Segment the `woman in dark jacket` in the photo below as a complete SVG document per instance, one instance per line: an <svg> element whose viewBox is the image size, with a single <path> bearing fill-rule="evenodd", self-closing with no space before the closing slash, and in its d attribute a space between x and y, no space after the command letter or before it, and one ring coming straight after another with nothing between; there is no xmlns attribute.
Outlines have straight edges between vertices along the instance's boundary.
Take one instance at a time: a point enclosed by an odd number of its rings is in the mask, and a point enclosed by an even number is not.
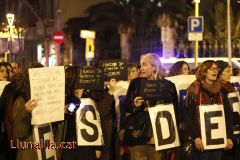
<svg viewBox="0 0 240 160"><path fill-rule="evenodd" d="M77 142L76 127L76 113L77 107L73 110L68 110L69 104L73 104L77 106L79 106L81 102L81 98L85 98L87 97L86 92L82 89L78 87L77 88L75 84L78 79L80 72L80 67L76 66L70 66L65 69L65 102L66 106L65 111L65 119L67 123L65 139L65 141L70 142L75 141L73 142ZM62 156L62 160L69 160L69 159L73 160L77 160L81 159L84 160L86 159L91 160L95 160L96 158L96 148L92 146L76 146L78 147L68 150L70 149L63 149Z"/></svg>
<svg viewBox="0 0 240 160"><path fill-rule="evenodd" d="M225 117L231 117L230 108L223 103L223 96L220 90L221 89L221 85L217 80L218 68L215 62L211 60L203 62L196 72L196 78L197 80L192 83L188 89L187 95L185 101L184 121L186 125L187 130L194 141L193 151L194 153L192 159L195 160L221 160L222 154L222 149L209 150L205 151L203 146L200 128L199 115L199 106L204 105L223 104L224 106ZM233 145L231 140L232 136L231 121L229 118L226 118L227 136L227 144L226 149L230 149Z"/></svg>
<svg viewBox="0 0 240 160"><path fill-rule="evenodd" d="M102 149L101 155L99 159L102 160L119 160L120 158L120 146L118 132L117 127L117 123L115 107L115 100L113 94L115 90L116 85L116 81L115 79L111 79L111 80L106 82L106 89L105 89L101 91L93 91L89 94L91 94L91 98L95 100L100 117L101 121L102 132L103 132L104 145Z"/></svg>
<svg viewBox="0 0 240 160"><path fill-rule="evenodd" d="M234 111L232 99L235 99L233 98L229 98L229 94L233 94L238 95L238 93L236 89L234 87L232 83L230 83L231 73L231 68L228 64L227 62L221 61L220 60L215 62L217 63L219 70L218 77L220 81L222 87L221 90L224 95L225 99L225 103L231 107L232 108L230 108L233 114L233 128L234 132L233 141L234 144L232 149L230 150L225 150L223 154L223 160L236 160L240 159L240 127L240 117L239 113ZM237 101L238 106L236 107L240 107L239 105L239 101Z"/></svg>
<svg viewBox="0 0 240 160"><path fill-rule="evenodd" d="M29 79L28 70L26 70L21 80L17 81L16 83L12 83L5 87L7 88L6 92L7 96L5 115L5 120L8 137L9 142L10 144L12 139L13 148L15 145L16 147L16 139L17 139L22 142L33 142L32 128L31 121L31 113L36 104L35 100L31 99L30 98L30 86ZM23 149L19 148L17 152L17 160L27 159L31 160L35 160L37 158L34 150L32 149ZM37 68L42 67L44 66L39 63L31 63L28 68Z"/></svg>
<svg viewBox="0 0 240 160"><path fill-rule="evenodd" d="M165 79L164 78L164 70L162 67L159 56L157 54L150 53L142 55L140 59L141 70L141 78L137 78L131 81L127 92L125 104L125 108L127 112L132 113L140 112L142 113L147 113L141 115L147 115L147 117L143 116L147 119L143 121L148 121L146 126L151 126L150 118L147 112L148 108L156 105L157 104L168 104L172 103L174 106L175 112L177 116L178 99L175 85L171 82ZM152 135L149 139L141 139L130 147L131 156L131 160L145 159L158 160L162 160L162 151L155 151L154 144L154 140ZM154 80L162 80L162 91L160 98L152 99L148 99L150 100L144 99L139 95L140 91L140 84L143 79ZM152 132L151 127L150 128L150 132Z"/></svg>
<svg viewBox="0 0 240 160"><path fill-rule="evenodd" d="M6 107L7 100L7 96L6 92L7 92L6 86L5 88L2 95L0 93L0 145L0 159L6 160L4 159L10 159L8 151L9 146L8 145L7 134L4 128L5 109ZM9 73L7 67L7 63L5 62L1 62L0 65L0 81L8 81L9 79Z"/></svg>

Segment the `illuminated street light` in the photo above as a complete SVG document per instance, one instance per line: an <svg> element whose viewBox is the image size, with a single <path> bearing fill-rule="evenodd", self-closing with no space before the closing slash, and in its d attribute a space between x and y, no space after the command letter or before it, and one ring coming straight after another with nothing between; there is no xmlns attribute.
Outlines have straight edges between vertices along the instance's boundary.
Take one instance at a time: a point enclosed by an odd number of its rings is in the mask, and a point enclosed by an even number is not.
<svg viewBox="0 0 240 160"><path fill-rule="evenodd" d="M93 61L94 55L94 41L96 34L96 32L95 31L87 30L81 30L80 33L80 37L84 39L86 39L85 52L85 58L88 66L89 64L90 66L92 59Z"/></svg>
<svg viewBox="0 0 240 160"><path fill-rule="evenodd" d="M11 58L12 50L12 40L13 26L14 18L14 14L10 13L9 12L6 16L7 18L9 30L9 35L10 41L9 52ZM5 56L5 61L7 58L7 54L5 54L6 58ZM11 59L10 57L10 61L11 63Z"/></svg>
<svg viewBox="0 0 240 160"><path fill-rule="evenodd" d="M14 14L9 13L6 15L8 23L10 30L13 28L14 16L15 18Z"/></svg>

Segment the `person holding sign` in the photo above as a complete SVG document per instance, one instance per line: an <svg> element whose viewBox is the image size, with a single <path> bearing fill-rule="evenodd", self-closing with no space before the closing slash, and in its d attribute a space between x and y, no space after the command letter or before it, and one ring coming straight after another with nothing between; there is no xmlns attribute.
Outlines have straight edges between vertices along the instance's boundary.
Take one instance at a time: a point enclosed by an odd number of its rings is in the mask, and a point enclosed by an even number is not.
<svg viewBox="0 0 240 160"><path fill-rule="evenodd" d="M228 118L224 119L224 114L226 118L227 117L231 116L230 110L229 106L223 104L221 89L221 85L219 81L217 81L217 77L219 69L215 61L207 60L201 64L198 68L196 72L196 80L192 83L188 89L187 94L185 101L184 120L187 130L194 141L192 159L197 160L221 160L222 156L222 150L219 146L224 147L229 150L233 144L231 139L232 137L231 133L227 132L227 143L226 140L226 129L229 131L231 130L231 125ZM203 107L206 110L203 115L204 119L201 118L201 112ZM217 106L225 108L221 110L212 110ZM212 150L205 150L208 146ZM205 124L205 129L203 125L203 124ZM226 125L224 124L226 120Z"/></svg>
<svg viewBox="0 0 240 160"><path fill-rule="evenodd" d="M227 64L229 63L220 60L215 62L218 64L219 71L218 75L222 88L221 90L224 95L225 100L224 102L231 107L231 111L233 112L233 125L234 132L233 130L234 137L233 141L234 143L233 148L230 150L225 150L223 155L223 159L226 160L235 160L240 159L240 151L239 153L240 145L240 114L239 109L240 111L239 93L237 91L234 87L232 83L230 83L231 73L231 67ZM228 118L232 118L232 117L225 117Z"/></svg>
<svg viewBox="0 0 240 160"><path fill-rule="evenodd" d="M124 130L123 125L126 115L126 114L123 103L124 103L126 97L126 93L130 82L134 79L138 77L139 77L139 70L137 64L131 63L129 64L128 65L128 77L127 81L117 81L116 88L114 92L115 104L117 120L118 124L119 136L121 146L120 147L120 153L121 159L125 159L125 157L129 157L129 147L121 144L123 139Z"/></svg>
<svg viewBox="0 0 240 160"><path fill-rule="evenodd" d="M31 119L31 113L34 107L36 107L36 103L34 99L30 99L30 85L29 81L28 70L26 70L23 75L22 79L17 82L13 84L11 82L11 85L9 89L12 89L10 93L8 95L8 100L6 106L7 106L6 111L6 115L5 120L7 131L9 143L12 147L19 150L17 152L17 160L27 159L30 160L34 160L36 159L34 150L30 149L18 149L16 145L18 139L21 143L28 142L33 142L32 130ZM43 65L39 63L33 63L31 64L30 64L29 68L36 68L43 67Z"/></svg>
<svg viewBox="0 0 240 160"><path fill-rule="evenodd" d="M7 97L5 93L7 91L4 91L4 93L5 94L1 95L3 90L5 90L7 89L4 89L7 81L9 80L9 74L7 68L7 63L5 62L0 62L0 80L2 83L0 87L0 145L0 159L9 159L8 150L8 144L7 137L4 125L5 110L6 106Z"/></svg>
<svg viewBox="0 0 240 160"><path fill-rule="evenodd" d="M109 77L110 80L106 81L105 84L106 88L104 90L92 91L91 94L91 98L96 102L101 121L101 125L103 134L104 144L102 148L102 152L100 158L98 159L103 160L119 160L120 156L120 148L118 131L117 126L117 122L115 106L115 100L113 94L115 90L116 86L116 79L112 78Z"/></svg>
<svg viewBox="0 0 240 160"><path fill-rule="evenodd" d="M76 87L75 82L76 84L80 71L80 67L76 66L70 66L65 69L65 95L66 93L65 102L65 119L67 123L65 139L65 141L72 142L72 141L77 142L76 123L76 112L78 109L80 105L81 101L80 101L82 97L87 97L86 93L83 88ZM76 148L68 149L64 149L62 153L62 160L80 160L78 159L87 160L95 160L95 159L100 157L101 152L100 151L96 151L96 148L92 146L77 146Z"/></svg>
<svg viewBox="0 0 240 160"><path fill-rule="evenodd" d="M142 159L149 160L159 160L163 159L162 154L163 151L156 151L154 147L155 142L154 142L151 125L150 118L148 111L148 107L153 107L157 104L172 104L173 102L175 113L178 105L178 100L176 88L174 84L168 80L164 79L165 72L160 61L160 57L156 54L152 53L148 53L141 56L140 61L141 68L140 69L140 78L137 78L131 81L127 93L125 103L125 108L127 112L131 113L130 117L131 116L137 116L133 119L139 119L134 122L136 124L133 126L128 126L129 122L128 123L129 117L126 118L125 133L125 138L129 142L125 142L130 145L131 159L134 160ZM157 94L162 94L153 98L145 98L140 95L141 90L144 90L144 88L141 88L141 82L145 80L149 80L161 83L160 89L163 94L159 93ZM135 128L136 126L136 132L129 134L128 131L131 128ZM143 128L139 128L139 132L137 129L139 127ZM169 134L175 134L174 132Z"/></svg>

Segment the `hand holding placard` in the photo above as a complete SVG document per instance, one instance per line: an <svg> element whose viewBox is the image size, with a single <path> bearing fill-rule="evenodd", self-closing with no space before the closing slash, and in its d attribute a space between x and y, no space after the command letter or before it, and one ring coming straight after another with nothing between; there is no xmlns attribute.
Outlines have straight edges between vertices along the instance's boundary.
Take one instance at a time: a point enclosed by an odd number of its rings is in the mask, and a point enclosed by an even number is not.
<svg viewBox="0 0 240 160"><path fill-rule="evenodd" d="M34 99L36 103L36 107L32 110L32 124L41 124L48 123L56 121L59 121L64 119L64 110L65 88L65 80L64 67L60 66L58 67L53 67L35 68L29 69L29 75L31 91L31 99Z"/></svg>

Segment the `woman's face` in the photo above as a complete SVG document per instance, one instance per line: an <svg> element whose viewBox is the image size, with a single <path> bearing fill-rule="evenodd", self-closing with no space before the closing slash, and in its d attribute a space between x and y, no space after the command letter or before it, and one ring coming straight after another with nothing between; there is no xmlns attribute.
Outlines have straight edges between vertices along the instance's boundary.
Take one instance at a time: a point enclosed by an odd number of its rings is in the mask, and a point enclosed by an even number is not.
<svg viewBox="0 0 240 160"><path fill-rule="evenodd" d="M206 76L206 81L212 81L210 82L216 81L217 77L218 71L219 70L216 64L214 64L210 67L212 68L207 69Z"/></svg>
<svg viewBox="0 0 240 160"><path fill-rule="evenodd" d="M147 78L150 79L154 79L154 76L156 72L156 67L150 64L148 58L143 57L142 59L141 57L140 63L141 67L140 69L141 73L141 77Z"/></svg>
<svg viewBox="0 0 240 160"><path fill-rule="evenodd" d="M230 82L231 74L231 69L232 68L228 67L226 68L225 68L220 76L220 79L224 82Z"/></svg>
<svg viewBox="0 0 240 160"><path fill-rule="evenodd" d="M4 66L0 66L0 81L7 81L8 79L8 72L6 67Z"/></svg>
<svg viewBox="0 0 240 160"><path fill-rule="evenodd" d="M190 73L188 65L184 63L182 67L182 74L185 75L189 75L189 71Z"/></svg>
<svg viewBox="0 0 240 160"><path fill-rule="evenodd" d="M10 79L13 75L13 71L12 67L8 65L7 67Z"/></svg>
<svg viewBox="0 0 240 160"><path fill-rule="evenodd" d="M129 73L128 78L129 81L138 77L139 75L137 67L133 67L129 69Z"/></svg>

